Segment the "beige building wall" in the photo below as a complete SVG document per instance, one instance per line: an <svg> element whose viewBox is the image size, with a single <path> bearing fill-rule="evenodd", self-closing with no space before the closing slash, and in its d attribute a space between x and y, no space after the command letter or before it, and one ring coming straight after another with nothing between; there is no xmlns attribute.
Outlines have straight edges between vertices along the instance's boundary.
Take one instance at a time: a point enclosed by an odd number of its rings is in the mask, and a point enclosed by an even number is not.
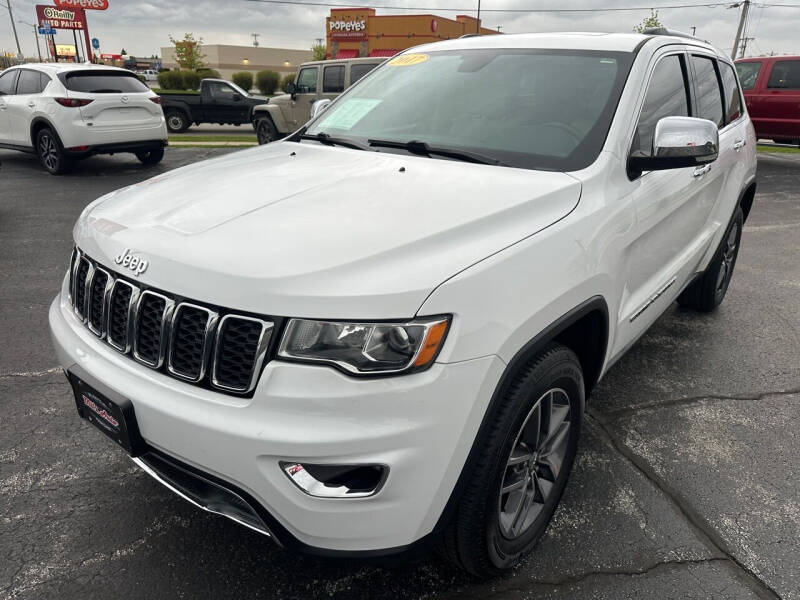
<svg viewBox="0 0 800 600"><path fill-rule="evenodd" d="M255 73L261 70L273 70L282 75L297 72L299 65L312 60L312 50L302 50L245 46L223 45L202 45L202 52L206 55L204 62L207 66L220 72L221 77L229 80L234 72L243 71L249 71ZM174 69L178 67L174 54L174 47L161 47L161 55L164 68Z"/></svg>

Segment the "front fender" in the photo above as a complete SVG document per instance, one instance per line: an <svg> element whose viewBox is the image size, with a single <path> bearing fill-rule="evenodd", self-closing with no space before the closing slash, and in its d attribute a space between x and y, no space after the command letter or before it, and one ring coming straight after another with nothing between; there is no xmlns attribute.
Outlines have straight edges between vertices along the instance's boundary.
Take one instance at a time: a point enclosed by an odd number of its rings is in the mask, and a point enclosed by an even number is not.
<svg viewBox="0 0 800 600"><path fill-rule="evenodd" d="M284 134L291 133L292 129L283 117L279 107L275 105L265 104L267 105L259 105L253 108L252 116L254 121L259 118L270 117L272 121L279 133Z"/></svg>

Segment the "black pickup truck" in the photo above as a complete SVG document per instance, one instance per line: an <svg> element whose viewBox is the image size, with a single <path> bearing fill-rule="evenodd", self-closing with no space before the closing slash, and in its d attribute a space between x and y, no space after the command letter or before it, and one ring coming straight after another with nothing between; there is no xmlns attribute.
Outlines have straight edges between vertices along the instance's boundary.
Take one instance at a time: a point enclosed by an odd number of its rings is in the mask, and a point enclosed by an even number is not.
<svg viewBox="0 0 800 600"><path fill-rule="evenodd" d="M179 93L165 92L161 93L161 101L168 130L173 133L180 133L193 124L207 123L230 124L237 125L251 122L253 107L267 103L269 98L250 94L234 84L225 80L208 78L201 81L200 93Z"/></svg>

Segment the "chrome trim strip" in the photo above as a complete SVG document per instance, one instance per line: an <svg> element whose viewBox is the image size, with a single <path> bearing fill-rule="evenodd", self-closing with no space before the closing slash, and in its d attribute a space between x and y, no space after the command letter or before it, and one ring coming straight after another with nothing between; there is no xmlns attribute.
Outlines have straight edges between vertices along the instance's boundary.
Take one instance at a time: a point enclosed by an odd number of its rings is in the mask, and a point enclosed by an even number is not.
<svg viewBox="0 0 800 600"><path fill-rule="evenodd" d="M338 464L329 466L354 467L380 467L382 471L380 479L373 489L365 492L350 492L350 488L343 486L334 487L329 486L313 477L301 462L279 461L280 468L292 482L296 486L305 494L312 497L326 499L352 499L372 497L380 491L388 478L390 468L385 464Z"/></svg>
<svg viewBox="0 0 800 600"><path fill-rule="evenodd" d="M92 263L85 255L81 254L80 258L76 263L74 283L74 287L73 298L76 298L76 294L78 289L78 285L77 276L80 269L80 265L85 261L89 264L89 269L87 272L86 280L84 282L84 292L86 283L90 278L92 266ZM78 306L75 305L75 300L73 300L73 310L76 316L84 322L86 322L85 311L85 306L86 297L84 297L83 315Z"/></svg>
<svg viewBox="0 0 800 600"><path fill-rule="evenodd" d="M75 245L71 254L70 263L68 285L68 302L74 307L74 289L76 272L78 263L80 262L81 254L80 250Z"/></svg>
<svg viewBox="0 0 800 600"><path fill-rule="evenodd" d="M255 388L268 348L274 326L273 322L246 316L231 314L223 316L219 323L216 332L216 337L214 345L214 353L212 367L211 383L213 387L223 390L231 391L239 393L248 393ZM217 368L219 360L220 343L224 329L225 322L232 318L241 320L252 321L261 324L262 328L259 337L254 365L250 376L250 380L247 386L243 388L237 388L219 383L217 376Z"/></svg>
<svg viewBox="0 0 800 600"><path fill-rule="evenodd" d="M97 266L94 271L92 282L89 288L90 293L89 298L87 314L87 326L90 331L102 339L106 336L106 323L108 306L111 290L113 287L115 279L111 273L105 269ZM93 326L91 318L91 309L92 303L91 298L91 294L94 288L94 279L98 273L104 273L107 277L107 281L103 292L103 296L100 321L100 329L96 330Z"/></svg>
<svg viewBox="0 0 800 600"><path fill-rule="evenodd" d="M109 309L106 318L106 332L110 331L111 309L110 311L111 304L117 285L123 285L128 286L131 290L131 296L128 303L127 316L126 339L124 345L120 344L118 340L114 340L107 334L106 339L107 343L120 352L126 354L131 351L132 343L132 336L133 320L135 316L135 309L140 292L139 288L122 279L116 279L109 298Z"/></svg>
<svg viewBox="0 0 800 600"><path fill-rule="evenodd" d="M648 308L674 284L676 280L676 277L674 277L670 280L663 286L642 306L630 317L629 322L632 322L636 319Z"/></svg>
<svg viewBox="0 0 800 600"><path fill-rule="evenodd" d="M206 372L206 368L213 346L215 329L219 320L218 313L205 307L187 302L181 302L175 308L172 319L169 338L169 344L167 352L167 369L169 373L183 380L193 382L198 382L203 379ZM198 377L193 378L181 373L174 368L172 362L175 334L180 312L183 308L191 308L203 311L207 313L207 317L205 329L202 356L202 360Z"/></svg>
<svg viewBox="0 0 800 600"><path fill-rule="evenodd" d="M138 457L131 457L131 460L145 472L171 491L196 507L207 512L220 515L232 520L239 524L272 538L272 534L267 530L265 524L264 529L258 528L233 516L229 515L217 510L212 509L202 505L179 490L163 478L153 469ZM222 486L218 486L237 498L244 504L253 510L249 503L247 502L237 494L229 489Z"/></svg>
<svg viewBox="0 0 800 600"><path fill-rule="evenodd" d="M88 324L89 311L91 300L91 286L94 278L94 274L96 269L93 261L85 257L89 265L84 284L84 296L83 319L84 323Z"/></svg>
<svg viewBox="0 0 800 600"><path fill-rule="evenodd" d="M133 326L133 357L139 362L151 368L158 369L163 365L169 340L169 330L172 314L175 304L173 300L162 294L148 290L140 293L134 312L135 316ZM163 313L159 336L159 355L157 361L154 363L143 357L138 352L138 328L140 320L140 313L143 302L147 296L154 296L165 301L164 313Z"/></svg>

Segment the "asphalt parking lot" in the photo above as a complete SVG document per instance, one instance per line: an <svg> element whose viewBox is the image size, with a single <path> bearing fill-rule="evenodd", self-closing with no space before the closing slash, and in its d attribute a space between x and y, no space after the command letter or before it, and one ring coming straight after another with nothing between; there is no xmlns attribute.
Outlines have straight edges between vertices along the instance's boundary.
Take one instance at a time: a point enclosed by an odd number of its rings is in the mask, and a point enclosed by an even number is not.
<svg viewBox="0 0 800 600"><path fill-rule="evenodd" d="M76 416L70 389L58 370L47 332L47 311L69 261L72 225L86 203L109 191L228 150L171 147L163 164L148 169L129 156L97 157L82 163L74 174L55 178L44 173L33 156L0 151L0 473L0 598L449 598L800 598L800 264L800 155L759 155L759 191L744 233L735 277L722 308L709 317L671 308L609 373L590 400L581 451L562 503L545 538L519 568L505 578L476 583L432 555L398 567L317 559L286 553L265 538L224 519L198 511L141 472L110 442Z"/></svg>

